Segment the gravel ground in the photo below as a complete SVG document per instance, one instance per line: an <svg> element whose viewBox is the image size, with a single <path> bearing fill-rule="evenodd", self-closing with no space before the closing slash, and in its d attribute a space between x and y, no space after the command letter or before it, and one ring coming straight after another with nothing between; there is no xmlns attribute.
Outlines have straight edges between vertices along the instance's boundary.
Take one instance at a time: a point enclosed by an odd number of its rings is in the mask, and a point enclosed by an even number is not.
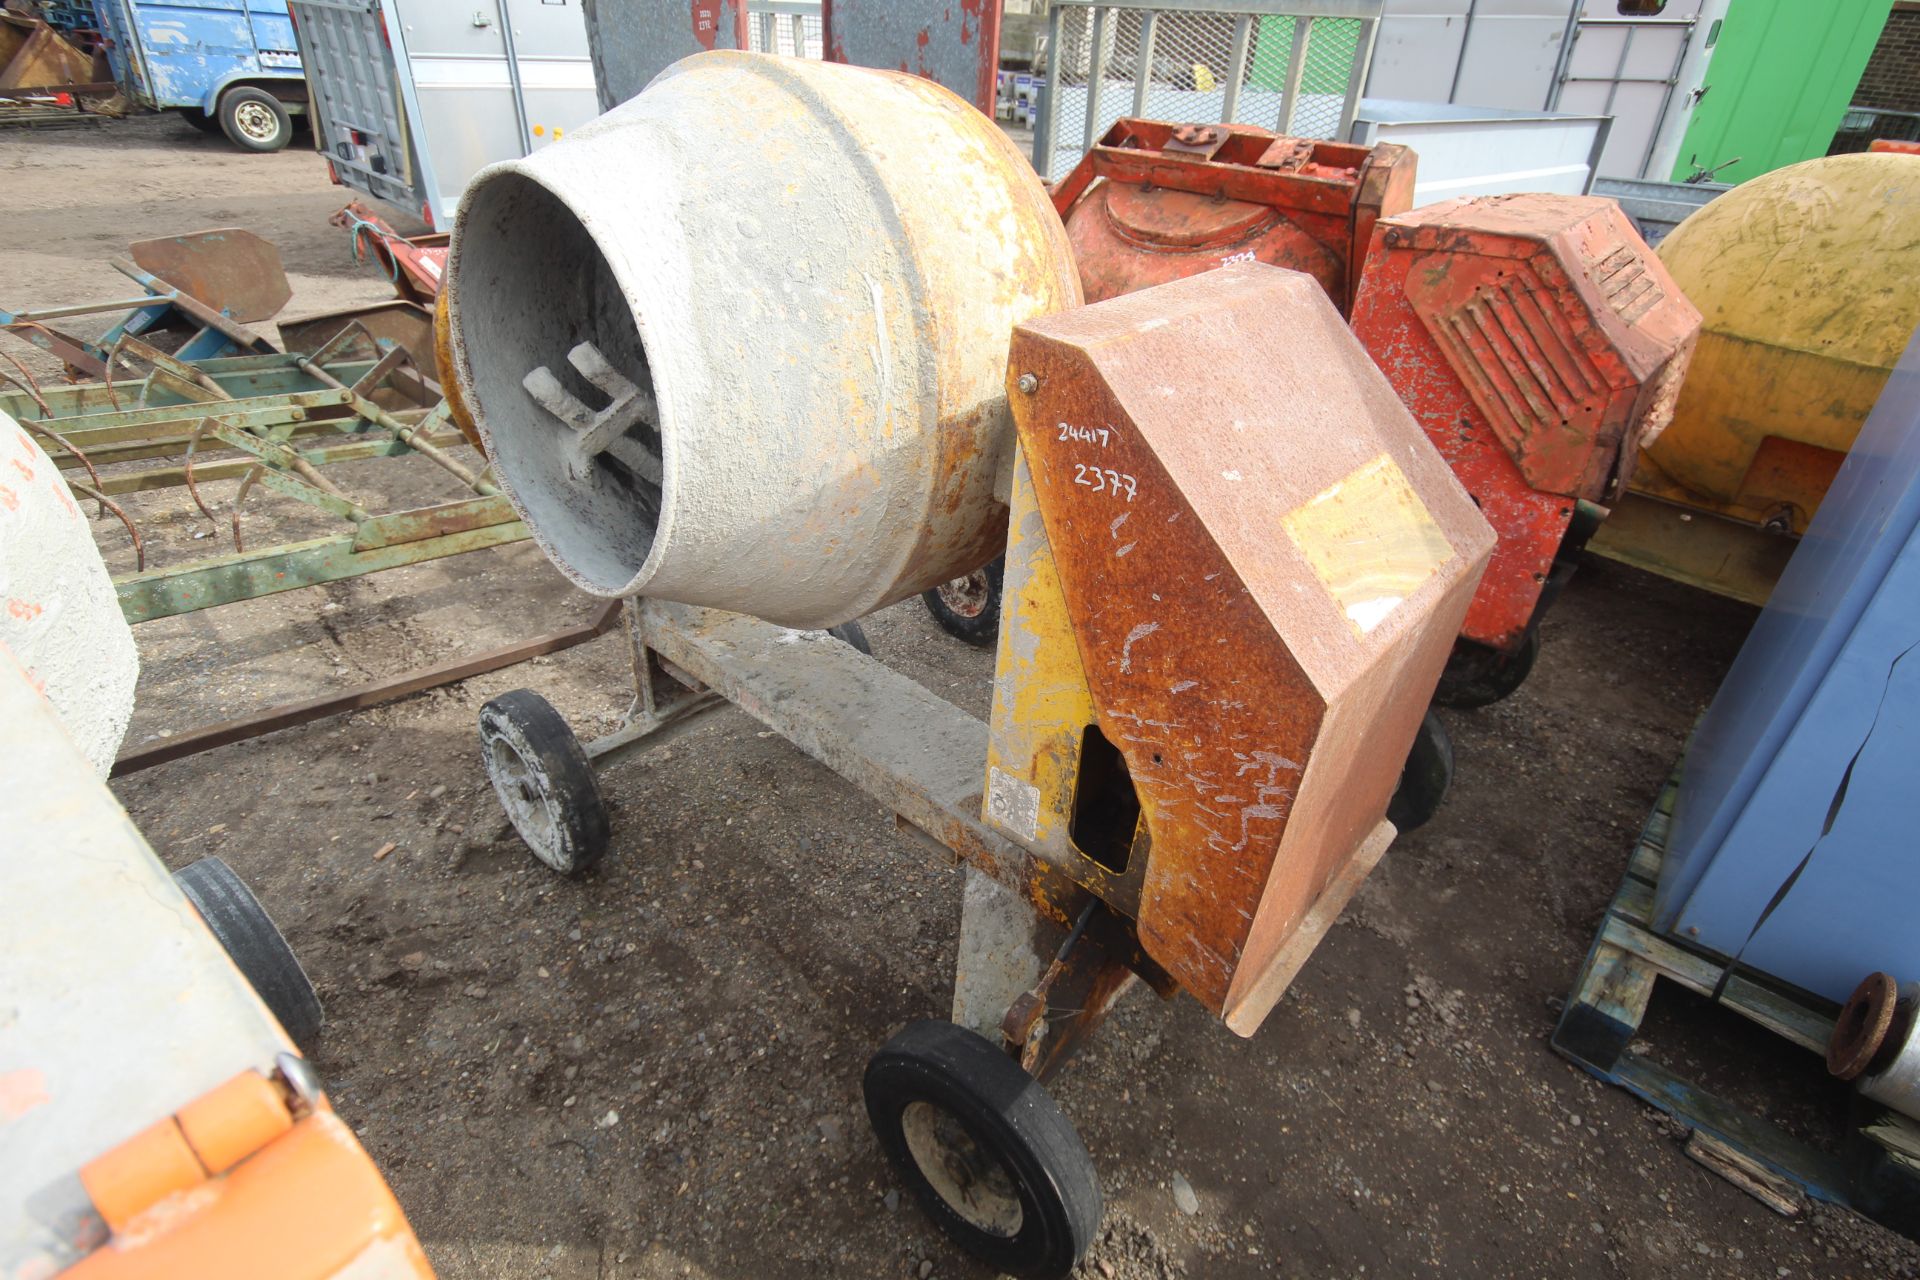
<svg viewBox="0 0 1920 1280"><path fill-rule="evenodd" d="M621 640L611 636L516 669L159 767L116 783L117 794L171 866L217 852L252 884L307 965L330 1011L317 1063L337 1104L386 1171L441 1274L448 1277L976 1277L898 1192L865 1126L857 1082L867 1055L906 1020L945 1013L959 882L862 794L734 710L606 776L616 851L584 881L554 879L504 830L475 752L474 715L489 696L522 685L544 692L586 736L616 724L626 677ZM1134 995L1055 1090L1102 1169L1108 1216L1084 1274L1120 1278L1360 1275L1858 1277L1920 1274L1914 1246L1840 1210L1785 1221L1684 1157L1673 1125L1553 1055L1548 1035L1650 803L1751 621L1749 610L1611 565L1589 565L1551 615L1536 675L1509 703L1446 717L1458 750L1459 782L1437 820L1397 844L1257 1037L1238 1040L1191 1002ZM83 131L0 135L9 240L0 255L0 299L15 308L106 296L123 286L105 262L130 239L220 225L245 225L280 243L297 290L289 315L385 296L324 218L344 200L313 153L244 156L178 122L150 117ZM141 626L144 669L132 743L549 630L594 608L524 545ZM1661 994L1643 1047L1814 1137L1830 1131L1843 1101L1812 1058L1684 995ZM868 620L877 654L969 712L985 713L991 657L947 639L913 601ZM186 554L205 524L165 494L142 503L164 552ZM444 495L439 477L413 463L353 477L390 502ZM262 500L260 534L305 526ZM101 526L116 568L128 552Z"/></svg>

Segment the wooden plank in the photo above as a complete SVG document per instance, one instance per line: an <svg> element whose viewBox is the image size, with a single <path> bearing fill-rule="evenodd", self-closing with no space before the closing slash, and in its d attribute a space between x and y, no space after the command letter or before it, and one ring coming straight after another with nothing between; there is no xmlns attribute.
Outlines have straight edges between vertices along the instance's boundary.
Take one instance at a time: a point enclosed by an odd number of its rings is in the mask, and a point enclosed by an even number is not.
<svg viewBox="0 0 1920 1280"><path fill-rule="evenodd" d="M1701 994L1711 996L1721 974L1720 966L1649 933L1611 914L1602 928L1602 941L1639 956L1650 963L1664 975Z"/></svg>
<svg viewBox="0 0 1920 1280"><path fill-rule="evenodd" d="M1793 1138L1773 1124L1751 1116L1676 1075L1644 1055L1625 1055L1611 1079L1696 1130L1702 1130L1737 1150L1764 1169L1795 1184L1814 1198L1850 1207L1849 1182L1843 1161Z"/></svg>
<svg viewBox="0 0 1920 1280"><path fill-rule="evenodd" d="M1629 877L1623 883L1610 908L1613 913L1637 926L1644 927L1651 918L1654 890L1654 886L1650 881Z"/></svg>
<svg viewBox="0 0 1920 1280"><path fill-rule="evenodd" d="M1740 975L1735 975L1727 981L1721 1002L1762 1026L1814 1053L1824 1055L1835 1021L1803 1003Z"/></svg>
<svg viewBox="0 0 1920 1280"><path fill-rule="evenodd" d="M1661 850L1643 840L1635 846L1627 871L1628 876L1649 885L1657 885L1661 866L1663 861Z"/></svg>
<svg viewBox="0 0 1920 1280"><path fill-rule="evenodd" d="M1807 1207L1806 1197L1797 1184L1767 1168L1738 1149L1700 1129L1694 1129L1684 1149L1690 1157L1784 1217L1799 1218Z"/></svg>
<svg viewBox="0 0 1920 1280"><path fill-rule="evenodd" d="M1643 1018L1653 989L1656 972L1632 952L1603 944L1596 948L1585 973L1577 999L1623 1027L1637 1028Z"/></svg>

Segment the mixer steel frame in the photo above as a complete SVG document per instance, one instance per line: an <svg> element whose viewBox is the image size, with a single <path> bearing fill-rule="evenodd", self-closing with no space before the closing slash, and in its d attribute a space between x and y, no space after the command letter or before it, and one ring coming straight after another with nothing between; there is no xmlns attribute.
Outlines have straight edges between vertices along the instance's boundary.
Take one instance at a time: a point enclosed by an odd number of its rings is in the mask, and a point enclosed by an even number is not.
<svg viewBox="0 0 1920 1280"><path fill-rule="evenodd" d="M956 1009L980 1010L999 1002L992 1014L955 1019L984 1032L990 1030L1043 1082L1089 1037L1136 976L1169 998L1178 987L1140 948L1130 924L1024 847L989 828L981 818L989 726L828 633L794 631L745 616L635 596L624 602L624 628L632 664L633 702L621 728L581 746L597 774L619 760L665 746L721 707L736 706L894 812L896 823L1006 892L997 894L970 882L956 986ZM1064 963L1043 992L1049 1003L1079 1011L1041 1036L1021 998L1049 975L1033 969L1011 972L988 956L1010 927L1030 929L1034 953ZM1331 885L1298 938L1303 962L1387 846L1377 837L1354 874Z"/></svg>

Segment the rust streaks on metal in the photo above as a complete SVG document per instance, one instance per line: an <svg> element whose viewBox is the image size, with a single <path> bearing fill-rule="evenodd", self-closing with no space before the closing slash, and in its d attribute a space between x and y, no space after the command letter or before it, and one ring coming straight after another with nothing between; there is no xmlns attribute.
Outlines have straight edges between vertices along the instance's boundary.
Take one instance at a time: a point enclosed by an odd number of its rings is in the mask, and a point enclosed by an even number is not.
<svg viewBox="0 0 1920 1280"><path fill-rule="evenodd" d="M244 324L267 320L277 314L293 296L277 247L250 231L238 228L219 228L180 235L134 242L129 247L129 257L140 269Z"/></svg>
<svg viewBox="0 0 1920 1280"><path fill-rule="evenodd" d="M1500 543L1466 620L1464 638L1506 652L1522 643L1579 501L1610 504L1621 494L1641 446L1664 428L1693 348L1701 318L1612 201L1576 196L1522 195L1451 202L1380 220L1352 314L1355 332L1500 534Z"/></svg>
<svg viewBox="0 0 1920 1280"><path fill-rule="evenodd" d="M1138 925L1147 952L1211 1009L1228 1015L1379 820L1493 537L1310 277L1246 263L1018 327L1011 354L1015 415L1102 732L1123 755L1151 837ZM1018 394L1019 377L1034 376L1034 394Z"/></svg>
<svg viewBox="0 0 1920 1280"><path fill-rule="evenodd" d="M1310 273L1345 314L1376 220L1410 207L1415 165L1413 153L1394 144L1366 147L1280 136L1254 126L1182 125L1122 118L1052 192L1055 206L1067 225L1087 298L1096 301L1238 261L1260 261Z"/></svg>

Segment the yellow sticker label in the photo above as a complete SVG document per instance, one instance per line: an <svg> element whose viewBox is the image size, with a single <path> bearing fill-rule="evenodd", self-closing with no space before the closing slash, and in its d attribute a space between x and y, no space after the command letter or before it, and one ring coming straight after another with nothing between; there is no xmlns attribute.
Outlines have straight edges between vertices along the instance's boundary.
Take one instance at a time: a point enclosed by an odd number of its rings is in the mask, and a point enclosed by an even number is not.
<svg viewBox="0 0 1920 1280"><path fill-rule="evenodd" d="M1383 452L1285 516L1282 522L1288 534L1359 635L1369 634L1454 555L1454 549L1391 457Z"/></svg>

